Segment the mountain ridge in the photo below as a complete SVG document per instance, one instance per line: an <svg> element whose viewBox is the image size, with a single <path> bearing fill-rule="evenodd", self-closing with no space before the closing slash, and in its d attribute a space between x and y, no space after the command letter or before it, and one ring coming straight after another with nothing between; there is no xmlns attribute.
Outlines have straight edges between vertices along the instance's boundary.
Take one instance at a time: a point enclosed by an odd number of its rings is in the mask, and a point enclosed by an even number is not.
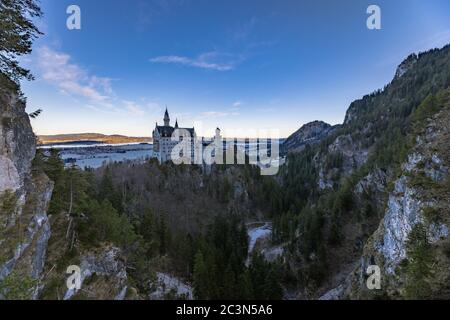
<svg viewBox="0 0 450 320"><path fill-rule="evenodd" d="M153 140L149 137L135 137L116 134L110 135L101 134L97 133L75 133L71 134L66 134L44 135L37 135L39 145L55 144L60 143L82 142L85 141L93 141L101 143L113 144L130 143L149 143Z"/></svg>

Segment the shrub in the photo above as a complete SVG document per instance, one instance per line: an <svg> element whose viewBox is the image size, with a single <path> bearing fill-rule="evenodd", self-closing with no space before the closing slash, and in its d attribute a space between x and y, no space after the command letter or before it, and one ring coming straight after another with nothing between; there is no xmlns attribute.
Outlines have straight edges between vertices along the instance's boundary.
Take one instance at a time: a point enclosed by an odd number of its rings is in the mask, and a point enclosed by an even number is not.
<svg viewBox="0 0 450 320"><path fill-rule="evenodd" d="M17 205L18 199L17 194L14 192L10 190L6 190L1 196L0 194L0 213L3 214L12 214L15 210Z"/></svg>

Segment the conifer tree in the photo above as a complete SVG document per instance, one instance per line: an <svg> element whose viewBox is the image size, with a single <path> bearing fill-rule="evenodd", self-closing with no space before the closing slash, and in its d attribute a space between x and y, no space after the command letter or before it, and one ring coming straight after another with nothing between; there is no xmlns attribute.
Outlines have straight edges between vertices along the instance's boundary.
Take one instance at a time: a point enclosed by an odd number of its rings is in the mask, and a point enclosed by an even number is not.
<svg viewBox="0 0 450 320"><path fill-rule="evenodd" d="M6 74L9 78L17 83L20 79L24 78L29 80L34 79L29 70L20 67L17 57L31 53L32 41L42 34L36 26L33 19L42 16L42 12L36 0L0 0L0 73Z"/></svg>

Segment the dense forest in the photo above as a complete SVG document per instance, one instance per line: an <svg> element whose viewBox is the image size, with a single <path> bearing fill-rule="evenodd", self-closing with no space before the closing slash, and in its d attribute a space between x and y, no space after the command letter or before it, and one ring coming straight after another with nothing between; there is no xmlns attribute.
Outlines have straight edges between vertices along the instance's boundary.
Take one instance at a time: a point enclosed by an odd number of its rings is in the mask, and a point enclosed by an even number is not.
<svg viewBox="0 0 450 320"><path fill-rule="evenodd" d="M345 254L348 261L356 261L362 250L364 243L375 230L383 216L386 204L386 193L392 190L394 181L399 177L402 164L407 160L407 156L416 141L417 134L426 126L428 120L447 104L448 88L450 84L450 45L440 50L434 50L408 57L406 61L413 60L414 64L410 71L399 78L397 77L386 87L362 98L351 105L344 125L318 145L308 146L302 152L289 154L287 164L280 172L282 188L271 194L271 203L275 204L274 229L273 240L280 243L288 243L288 254L295 268L291 273L296 275L298 286L304 288L306 297L325 284L334 270L345 264ZM372 179L376 176L382 177L378 183L383 190L372 187L362 188L368 176ZM343 137L348 141L350 146L343 145L336 147L336 143ZM321 188L319 182L325 178L329 179L329 187ZM360 151L366 154L364 161L359 163L357 157ZM349 149L354 153L351 157L344 155Z"/></svg>
<svg viewBox="0 0 450 320"><path fill-rule="evenodd" d="M160 165L153 160L143 165L131 163L115 163L97 170L81 170L75 167L65 168L57 150L38 152L34 162L33 171L44 171L55 184L48 214L69 216L73 219L75 243L66 255L73 258L77 256L77 250L109 243L119 247L127 263L128 271L133 283L142 295L150 293L152 277L156 271L163 271L176 275L193 285L195 297L201 299L281 299L283 294L280 284L281 264L266 262L256 251L247 265L248 237L245 223L247 219L256 217L251 210L259 210L255 199L249 199L234 188L230 181L240 181L245 186L253 179L263 179L255 167L234 168L230 174L230 168L220 167L208 175L202 175L198 167L178 167L170 164ZM252 188L259 189L258 184ZM174 296L167 298L183 298Z"/></svg>
<svg viewBox="0 0 450 320"><path fill-rule="evenodd" d="M287 152L287 160L276 177L262 176L258 167L249 165L214 165L209 171L200 166L161 164L155 161L109 163L98 169L81 170L75 166L66 166L56 150L37 150L29 119L40 115L40 109L30 114L25 113L26 100L20 91L19 80L34 78L30 72L20 66L18 58L31 52L32 41L41 34L32 21L43 14L34 0L1 1L0 59L1 139L2 164L21 170L14 179L3 179L17 191L6 190L0 196L0 258L1 266L0 297L8 299L30 299L97 298L110 289L104 282L126 279L124 299L149 299L156 289L158 273L168 274L192 286L195 299L315 299L344 284L348 291L338 297L411 299L448 298L450 254L449 232L450 148L450 46L407 57L391 83L351 104L343 125L325 134L318 143L306 146L299 152ZM259 247L250 251L248 223L271 221L272 231L269 245L282 252L276 259L268 260ZM383 289L369 293L355 289L354 278L359 285L365 280L361 270L367 263L373 265L377 263L395 275ZM82 285L88 287L102 276L96 291L82 290L71 296L65 285L67 265L77 265L82 261L93 270ZM407 234L403 256L394 270L389 270L388 258L397 259L395 249L388 248L390 227ZM183 299L188 297L169 290L163 299ZM106 273L102 265L107 259L112 267ZM402 207L405 201L415 205ZM398 240L392 247L404 245Z"/></svg>

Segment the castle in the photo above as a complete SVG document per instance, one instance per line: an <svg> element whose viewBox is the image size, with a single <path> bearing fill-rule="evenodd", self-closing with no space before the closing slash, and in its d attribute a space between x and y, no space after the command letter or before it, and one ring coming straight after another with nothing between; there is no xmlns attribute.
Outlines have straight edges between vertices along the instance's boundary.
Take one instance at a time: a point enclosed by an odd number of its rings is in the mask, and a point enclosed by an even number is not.
<svg viewBox="0 0 450 320"><path fill-rule="evenodd" d="M197 139L195 128L181 128L178 124L178 120L176 120L174 128L170 124L170 117L167 108L163 120L165 125L159 126L157 122L155 129L153 132L153 155L155 159L156 157L161 164L172 160L172 154L173 148L187 137L189 140L189 144L188 149L190 149L190 154L185 155L185 157L189 157L191 162L195 163L196 149L200 145L202 146L210 144L205 142L203 138L201 140ZM220 138L220 129L217 127L216 134L216 139Z"/></svg>

